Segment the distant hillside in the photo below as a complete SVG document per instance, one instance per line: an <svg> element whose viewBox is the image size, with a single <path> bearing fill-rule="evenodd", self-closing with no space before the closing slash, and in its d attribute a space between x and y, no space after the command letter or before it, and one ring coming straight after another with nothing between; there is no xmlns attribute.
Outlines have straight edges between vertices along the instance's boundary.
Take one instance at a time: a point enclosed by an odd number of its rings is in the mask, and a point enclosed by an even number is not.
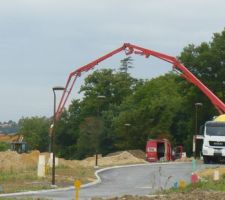
<svg viewBox="0 0 225 200"><path fill-rule="evenodd" d="M11 120L7 121L9 122L0 122L0 133L8 134L17 133L18 129L18 124L15 122Z"/></svg>

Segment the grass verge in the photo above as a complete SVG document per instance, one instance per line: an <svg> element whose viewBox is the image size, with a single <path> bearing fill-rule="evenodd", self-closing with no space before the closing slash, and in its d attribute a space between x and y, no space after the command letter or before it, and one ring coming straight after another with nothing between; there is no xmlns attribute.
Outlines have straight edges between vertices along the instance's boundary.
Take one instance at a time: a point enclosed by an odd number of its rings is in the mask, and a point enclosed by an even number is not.
<svg viewBox="0 0 225 200"><path fill-rule="evenodd" d="M48 174L45 178L38 178L37 175L37 169L30 169L28 170L19 172L13 171L12 170L8 172L0 172L0 194L5 193L9 193L25 191L38 190L47 189L51 189L51 180L52 178L51 173L51 169ZM80 167L72 168L64 166L60 167L56 168L56 175L55 177L57 186L60 187L72 186L74 184L74 180L78 179L81 180L82 184L95 180L94 171L96 171L92 168L88 168Z"/></svg>
<svg viewBox="0 0 225 200"><path fill-rule="evenodd" d="M218 181L213 181L212 179L208 178L203 181L199 181L198 183L193 184L189 184L184 188L183 189L179 188L172 188L168 190L165 190L161 193L165 194L178 193L182 192L184 193L188 193L192 191L197 189L209 191L225 191L225 179L222 179Z"/></svg>

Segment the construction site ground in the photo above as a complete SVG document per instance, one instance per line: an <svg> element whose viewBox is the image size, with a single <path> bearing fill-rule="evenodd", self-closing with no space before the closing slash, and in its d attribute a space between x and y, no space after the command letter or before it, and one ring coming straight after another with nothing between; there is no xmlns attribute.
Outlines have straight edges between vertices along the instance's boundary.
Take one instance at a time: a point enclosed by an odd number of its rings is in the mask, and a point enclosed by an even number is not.
<svg viewBox="0 0 225 200"><path fill-rule="evenodd" d="M45 189L51 188L51 169L46 168L47 173L46 177L40 178L37 177L37 170L38 160L40 153L39 151L33 151L29 153L18 154L17 152L7 151L5 152L0 152L0 190L2 190L0 193L8 193L12 192ZM64 187L73 185L75 180L77 179L81 180L82 184L94 181L96 178L94 174L95 170L95 156L89 157L83 160L67 160L60 158L58 162L60 164L56 168L56 183L58 187ZM145 155L143 151L137 150L133 150L131 151L127 151L119 152L103 157L100 154L98 157L98 164L99 168L103 168L111 166L120 165L130 164L145 163L144 157ZM43 153L40 155L45 155L46 164L49 158L49 153Z"/></svg>
<svg viewBox="0 0 225 200"><path fill-rule="evenodd" d="M186 193L182 192L165 195L147 196L137 197L139 196L129 196L129 195L121 197L117 197L109 199L107 200L180 200L178 199L183 200L225 200L225 192L208 191L206 190L195 189L190 192ZM100 199L93 199L96 200L102 200Z"/></svg>
<svg viewBox="0 0 225 200"><path fill-rule="evenodd" d="M0 152L0 185L1 193L8 193L22 191L45 189L51 188L51 173L49 172L45 178L37 178L37 168L38 158L40 154L38 151L33 151L29 153L20 154L10 151L5 152ZM97 178L94 176L95 168L95 156L89 157L83 160L67 160L59 158L59 165L56 169L56 184L60 187L70 186L74 184L74 180L79 179L83 184L94 181ZM171 193L153 197L142 197L132 196L116 197L111 200L129 200L154 199L169 200L182 199L186 200L193 199L225 199L225 193L202 188L195 188L188 191L178 191ZM117 152L104 157L99 156L99 168L104 168L110 166L130 164L145 163L145 153L139 150L135 150L131 151L127 151ZM210 168L198 173L199 176L203 179L212 179L215 169L216 168ZM224 179L225 167L216 167L220 174L221 179ZM49 159L49 153L44 153L46 161ZM189 161L189 159L185 159L185 161Z"/></svg>

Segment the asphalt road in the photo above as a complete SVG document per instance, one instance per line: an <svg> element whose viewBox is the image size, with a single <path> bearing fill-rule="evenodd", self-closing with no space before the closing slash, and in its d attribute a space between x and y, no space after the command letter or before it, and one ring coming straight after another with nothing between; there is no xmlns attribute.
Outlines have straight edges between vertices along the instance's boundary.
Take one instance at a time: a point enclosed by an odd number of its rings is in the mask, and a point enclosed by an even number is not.
<svg viewBox="0 0 225 200"><path fill-rule="evenodd" d="M79 199L84 200L88 200L94 197L104 197L102 198L120 196L127 194L136 195L146 195L151 194L159 190L169 188L173 186L175 182L179 182L180 180L184 180L189 183L192 170L192 163L172 163L152 164L148 163L150 164L138 165L130 167L125 167L112 169L100 172L99 175L101 179L101 183L87 187L81 188L80 192ZM37 194L31 196L33 197L44 197L48 199L61 200L66 200L75 199L74 189L70 189L65 191L52 191L44 192ZM198 164L197 167L198 169L206 167L206 165Z"/></svg>

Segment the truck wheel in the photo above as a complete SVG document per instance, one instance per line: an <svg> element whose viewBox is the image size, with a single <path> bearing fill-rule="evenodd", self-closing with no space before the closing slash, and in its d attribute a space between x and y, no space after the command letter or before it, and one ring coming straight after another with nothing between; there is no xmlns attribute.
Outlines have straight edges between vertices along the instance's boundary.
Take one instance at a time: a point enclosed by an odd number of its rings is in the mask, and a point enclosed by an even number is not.
<svg viewBox="0 0 225 200"><path fill-rule="evenodd" d="M204 165L205 164L209 164L210 162L210 158L207 156L203 156Z"/></svg>

